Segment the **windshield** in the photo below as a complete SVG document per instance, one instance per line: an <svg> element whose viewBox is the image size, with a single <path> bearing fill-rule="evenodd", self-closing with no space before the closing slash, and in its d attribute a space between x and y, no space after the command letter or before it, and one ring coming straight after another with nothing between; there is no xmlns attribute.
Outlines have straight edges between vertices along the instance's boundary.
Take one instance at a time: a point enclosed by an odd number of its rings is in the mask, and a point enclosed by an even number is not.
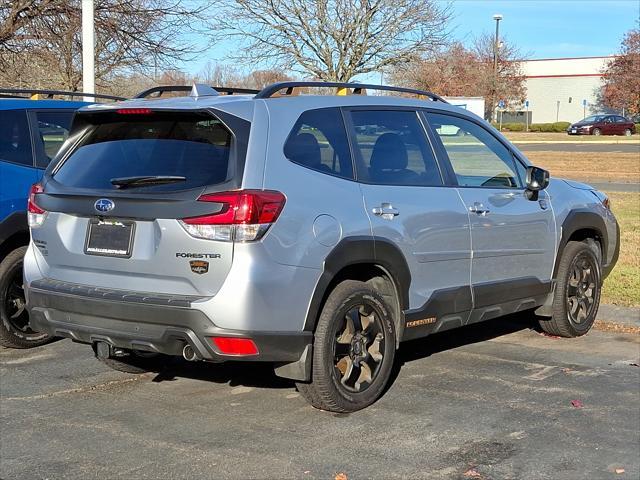
<svg viewBox="0 0 640 480"><path fill-rule="evenodd" d="M117 178L151 176L184 177L184 181L150 185L142 183L130 186L130 190L157 191L175 191L222 183L229 178L229 162L232 140L232 135L219 120L209 115L199 114L183 114L153 113L122 119L122 115L105 117L106 122L94 126L54 175L55 180L65 185L82 188L111 189L118 188L110 181Z"/></svg>
<svg viewBox="0 0 640 480"><path fill-rule="evenodd" d="M606 116L604 115L594 115L587 117L582 121L585 122L599 122L603 120Z"/></svg>

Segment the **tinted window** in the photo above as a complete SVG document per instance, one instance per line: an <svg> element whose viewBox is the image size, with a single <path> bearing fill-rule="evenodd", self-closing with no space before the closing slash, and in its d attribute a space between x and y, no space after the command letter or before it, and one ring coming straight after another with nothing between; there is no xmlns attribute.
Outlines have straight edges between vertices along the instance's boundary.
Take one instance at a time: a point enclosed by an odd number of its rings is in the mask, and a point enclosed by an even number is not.
<svg viewBox="0 0 640 480"><path fill-rule="evenodd" d="M346 178L352 178L352 162L342 116L339 109L333 108L311 110L303 113L295 125L284 147L285 156L290 160L311 169Z"/></svg>
<svg viewBox="0 0 640 480"><path fill-rule="evenodd" d="M67 138L74 112L73 111L65 112L46 112L42 111L35 113L38 131L36 137L36 142L40 142L36 149L36 163L38 167L45 168L57 152Z"/></svg>
<svg viewBox="0 0 640 480"><path fill-rule="evenodd" d="M432 128L436 131L444 146L460 186L466 186L500 188L520 188L522 184L516 169L516 165L511 152L488 131L482 127L470 121L457 117L430 113L426 115Z"/></svg>
<svg viewBox="0 0 640 480"><path fill-rule="evenodd" d="M26 113L24 110L6 110L0 112L0 160L31 166L33 166L32 152L30 135Z"/></svg>
<svg viewBox="0 0 640 480"><path fill-rule="evenodd" d="M616 116L615 119L617 123L627 123L627 121L624 117L620 116Z"/></svg>
<svg viewBox="0 0 640 480"><path fill-rule="evenodd" d="M136 176L184 176L187 181L163 185L135 187L153 191L172 191L222 183L229 178L229 161L232 145L232 135L218 119L204 114L168 114L154 113L150 115L133 116L125 121L118 117L110 117L109 121L97 124L83 139L80 144L61 166L55 175L55 179L63 184L85 188L112 189L111 179Z"/></svg>
<svg viewBox="0 0 640 480"><path fill-rule="evenodd" d="M358 162L358 180L370 183L390 185L416 185L421 186L442 185L442 180L431 148L416 112L410 111L358 111L350 112L354 130L355 147L359 155Z"/></svg>

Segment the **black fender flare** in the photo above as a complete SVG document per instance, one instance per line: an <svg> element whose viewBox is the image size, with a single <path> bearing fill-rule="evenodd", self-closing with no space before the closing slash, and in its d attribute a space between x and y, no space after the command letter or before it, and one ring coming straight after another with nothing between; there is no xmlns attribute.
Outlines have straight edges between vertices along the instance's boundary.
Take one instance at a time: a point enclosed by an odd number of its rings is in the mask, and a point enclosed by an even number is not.
<svg viewBox="0 0 640 480"><path fill-rule="evenodd" d="M411 274L405 257L397 245L390 241L381 237L363 236L353 236L342 239L333 249L325 259L323 271L318 281L309 305L303 331L314 331L322 304L329 292L327 290L335 276L344 268L352 265L363 264L369 264L381 266L389 275L397 288L401 312L409 308L409 289L411 281Z"/></svg>
<svg viewBox="0 0 640 480"><path fill-rule="evenodd" d="M600 215L586 208L572 209L568 214L563 222L561 227L562 233L554 266L552 279L556 279L561 257L565 247L572 235L579 230L587 229L596 231L601 242L603 263L605 263L607 258L609 242L608 233L604 221Z"/></svg>

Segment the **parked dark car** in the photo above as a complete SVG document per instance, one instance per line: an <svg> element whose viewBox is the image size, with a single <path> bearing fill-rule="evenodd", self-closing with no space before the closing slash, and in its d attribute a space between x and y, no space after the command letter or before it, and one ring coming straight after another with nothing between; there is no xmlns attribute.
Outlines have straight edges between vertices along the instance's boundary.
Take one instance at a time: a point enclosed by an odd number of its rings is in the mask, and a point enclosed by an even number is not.
<svg viewBox="0 0 640 480"><path fill-rule="evenodd" d="M635 124L630 120L622 116L618 115L599 114L590 116L569 126L566 132L570 135L621 135L630 136L636 132Z"/></svg>

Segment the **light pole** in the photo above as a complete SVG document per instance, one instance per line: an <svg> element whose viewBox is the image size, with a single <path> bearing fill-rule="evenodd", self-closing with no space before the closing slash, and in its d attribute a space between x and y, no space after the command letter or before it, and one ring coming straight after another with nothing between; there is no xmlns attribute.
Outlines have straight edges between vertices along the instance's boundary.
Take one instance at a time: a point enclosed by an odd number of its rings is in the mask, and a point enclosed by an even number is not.
<svg viewBox="0 0 640 480"><path fill-rule="evenodd" d="M83 91L86 93L95 93L95 60L94 62L95 48L94 19L94 0L82 0L82 57L83 79ZM84 97L84 101L93 101L92 97Z"/></svg>
<svg viewBox="0 0 640 480"><path fill-rule="evenodd" d="M493 17L496 23L496 29L495 33L493 53L494 53L494 97L492 100L494 107L497 99L498 71L498 61L499 39L499 23L503 18L503 14L494 14Z"/></svg>

